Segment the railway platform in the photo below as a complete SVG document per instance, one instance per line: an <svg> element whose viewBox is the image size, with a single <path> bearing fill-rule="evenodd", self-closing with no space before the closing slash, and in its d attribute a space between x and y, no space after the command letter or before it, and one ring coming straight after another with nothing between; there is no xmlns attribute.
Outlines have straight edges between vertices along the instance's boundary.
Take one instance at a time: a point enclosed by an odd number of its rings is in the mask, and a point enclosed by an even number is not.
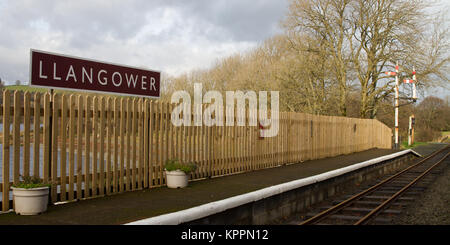
<svg viewBox="0 0 450 245"><path fill-rule="evenodd" d="M364 151L340 156L308 161L274 168L221 177L190 182L189 187L182 189L171 189L164 187L134 191L105 197L50 206L47 212L36 216L19 216L12 212L0 214L0 225L51 225L70 224L111 225L122 224L183 210L251 192L276 185L317 175L346 167L372 159L398 152L398 150L384 149L372 149ZM444 146L440 144L430 144L414 149L420 154L426 155Z"/></svg>

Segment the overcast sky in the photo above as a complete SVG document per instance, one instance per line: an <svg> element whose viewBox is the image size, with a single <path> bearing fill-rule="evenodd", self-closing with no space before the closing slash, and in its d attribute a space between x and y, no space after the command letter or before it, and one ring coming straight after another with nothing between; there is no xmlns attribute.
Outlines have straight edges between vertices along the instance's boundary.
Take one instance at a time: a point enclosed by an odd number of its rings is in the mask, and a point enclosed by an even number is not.
<svg viewBox="0 0 450 245"><path fill-rule="evenodd" d="M269 37L282 31L279 24L288 9L288 0L130 0L126 1L114 0L73 0L69 1L31 0L0 0L0 78L8 84L13 84L17 79L28 84L29 76L29 56L30 48L110 62L158 70L171 75L177 75L190 70L210 67L219 59L230 55L238 51L245 51L255 47ZM431 89L425 95L437 95L443 98L450 94L449 90Z"/></svg>
<svg viewBox="0 0 450 245"><path fill-rule="evenodd" d="M189 0L113 1L109 0L69 1L0 0L0 78L10 84L17 80L29 82L29 56L30 48L134 66L143 67L164 72L175 76L193 69L209 67L220 58L255 47L265 39L281 31L279 23L287 11L288 0Z"/></svg>

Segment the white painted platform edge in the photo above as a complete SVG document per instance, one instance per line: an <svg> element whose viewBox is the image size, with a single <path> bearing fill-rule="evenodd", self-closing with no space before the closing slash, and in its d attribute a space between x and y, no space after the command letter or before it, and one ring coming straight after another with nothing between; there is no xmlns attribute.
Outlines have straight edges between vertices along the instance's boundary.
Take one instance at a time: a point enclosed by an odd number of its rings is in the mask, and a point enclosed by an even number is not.
<svg viewBox="0 0 450 245"><path fill-rule="evenodd" d="M199 219L211 215L242 205L253 202L288 191L304 186L329 179L362 168L384 161L392 159L412 152L414 154L421 156L413 150L410 149L372 159L345 167L320 174L265 188L259 190L236 196L198 206L183 210L127 223L124 225L175 225Z"/></svg>
<svg viewBox="0 0 450 245"><path fill-rule="evenodd" d="M423 155L419 154L419 153L412 149L410 149L412 153L413 153L420 157L423 157Z"/></svg>

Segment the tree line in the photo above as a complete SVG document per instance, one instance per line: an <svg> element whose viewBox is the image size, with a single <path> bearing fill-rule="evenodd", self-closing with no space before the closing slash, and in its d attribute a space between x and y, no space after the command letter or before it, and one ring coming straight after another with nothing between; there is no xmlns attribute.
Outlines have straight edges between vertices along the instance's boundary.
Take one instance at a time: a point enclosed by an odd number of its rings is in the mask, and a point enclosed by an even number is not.
<svg viewBox="0 0 450 245"><path fill-rule="evenodd" d="M386 117L393 109L394 77L387 76L384 72L393 71L398 60L400 69L400 83L405 79L411 79L413 66L417 73L417 87L420 92L437 85L448 89L449 75L449 46L447 21L443 11L438 7L440 3L420 0L291 0L287 13L281 22L283 33L272 37L248 52L238 53L220 60L212 67L208 69L192 71L175 77L164 75L163 99L169 99L173 91L180 90L192 91L193 83L202 82L204 90L213 90L224 91L229 90L280 91L280 109L284 111L304 112L313 114L332 115L366 118L377 118L390 126L392 119ZM400 98L411 97L411 86L402 83L400 91ZM403 105L410 100L402 100Z"/></svg>

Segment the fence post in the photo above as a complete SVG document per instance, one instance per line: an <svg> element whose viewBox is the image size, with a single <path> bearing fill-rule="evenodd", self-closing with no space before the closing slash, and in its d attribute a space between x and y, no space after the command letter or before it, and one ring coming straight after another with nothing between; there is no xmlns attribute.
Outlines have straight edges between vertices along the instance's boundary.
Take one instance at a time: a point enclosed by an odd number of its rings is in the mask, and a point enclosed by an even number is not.
<svg viewBox="0 0 450 245"><path fill-rule="evenodd" d="M3 137L2 148L3 146L2 177L3 186L2 193L2 211L9 211L9 182L10 148L9 137L10 137L9 133L10 123L10 93L8 90L4 90L3 95Z"/></svg>
<svg viewBox="0 0 450 245"><path fill-rule="evenodd" d="M53 94L51 101L54 105L51 105L52 117L50 121L51 125L50 129L51 133L50 146L51 144L50 151L51 157L49 158L50 162L49 167L50 174L49 175L52 182L51 188L51 192L50 196L53 203L57 201L57 182L56 184L57 179L58 149L58 141L57 143L58 137L58 105L56 100L57 96L56 94Z"/></svg>
<svg viewBox="0 0 450 245"><path fill-rule="evenodd" d="M46 107L47 103L44 102L44 115L45 113L45 109L47 109L48 121L48 127L47 134L46 134L44 129L44 138L48 139L47 142L47 159L47 164L44 163L44 181L48 181L52 179L52 170L51 166L52 164L52 129L53 125L52 121L53 119L53 89L50 89L49 100L48 107ZM52 200L52 193L50 193L49 198L49 204ZM44 124L44 128L46 128L45 123ZM45 169L45 164L47 167L47 169ZM47 119L44 116L44 120ZM45 171L46 173L47 176L45 176ZM44 143L44 148L45 146L45 141ZM44 100L46 99L45 97Z"/></svg>

